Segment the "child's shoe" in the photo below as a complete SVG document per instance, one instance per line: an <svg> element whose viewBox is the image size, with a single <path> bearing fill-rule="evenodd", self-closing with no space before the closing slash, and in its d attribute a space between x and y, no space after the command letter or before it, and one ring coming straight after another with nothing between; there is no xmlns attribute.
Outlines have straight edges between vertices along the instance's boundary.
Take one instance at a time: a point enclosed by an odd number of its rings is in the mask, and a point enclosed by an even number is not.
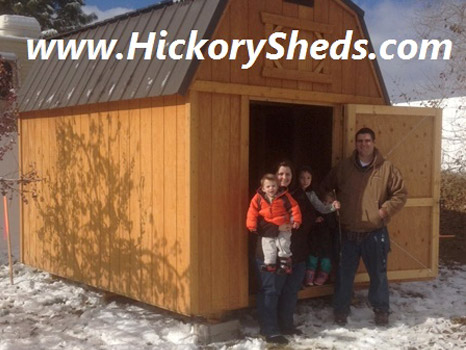
<svg viewBox="0 0 466 350"><path fill-rule="evenodd" d="M261 267L261 271L268 272L276 272L277 269L276 264L263 264Z"/></svg>
<svg viewBox="0 0 466 350"><path fill-rule="evenodd" d="M278 268L276 272L278 273L276 274L291 274L292 272L292 262L291 258L287 257L280 257L279 260L280 263Z"/></svg>
<svg viewBox="0 0 466 350"><path fill-rule="evenodd" d="M315 270L308 269L307 271L306 269L305 284L307 286L312 286L314 285L315 271Z"/></svg>
<svg viewBox="0 0 466 350"><path fill-rule="evenodd" d="M320 286L324 284L328 280L329 276L329 274L325 272L321 271L319 271L316 278L314 282L315 285Z"/></svg>

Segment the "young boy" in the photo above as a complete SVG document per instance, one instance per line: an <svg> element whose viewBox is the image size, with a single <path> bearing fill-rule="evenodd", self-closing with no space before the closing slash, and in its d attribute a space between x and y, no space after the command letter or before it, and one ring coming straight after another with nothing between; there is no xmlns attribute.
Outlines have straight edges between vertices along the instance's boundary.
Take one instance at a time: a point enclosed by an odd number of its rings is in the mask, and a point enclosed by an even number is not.
<svg viewBox="0 0 466 350"><path fill-rule="evenodd" d="M298 229L302 221L301 214L299 206L286 189L279 188L277 178L272 174L265 174L261 180L261 186L251 201L248 211L246 225L251 232L257 233L257 222L260 215L265 221L278 226L285 224L291 224L292 228ZM291 231L286 231L274 230L274 232L261 232L262 237L261 241L264 257L264 263L263 270L270 272L276 272L280 274L289 274L292 272L291 267L291 253L290 249L291 241ZM276 266L277 262L277 248L278 250L279 266L278 271Z"/></svg>

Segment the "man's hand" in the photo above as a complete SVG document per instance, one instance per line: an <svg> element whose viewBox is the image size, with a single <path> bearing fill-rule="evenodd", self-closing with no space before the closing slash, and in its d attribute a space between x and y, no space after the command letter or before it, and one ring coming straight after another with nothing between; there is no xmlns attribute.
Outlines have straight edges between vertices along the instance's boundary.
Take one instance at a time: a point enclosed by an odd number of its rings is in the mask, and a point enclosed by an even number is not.
<svg viewBox="0 0 466 350"><path fill-rule="evenodd" d="M294 229L298 229L300 226L300 224L296 222L295 221L292 225L293 230Z"/></svg>
<svg viewBox="0 0 466 350"><path fill-rule="evenodd" d="M379 215L383 220L387 218L388 217L388 213L386 209L384 208L380 208L379 211Z"/></svg>

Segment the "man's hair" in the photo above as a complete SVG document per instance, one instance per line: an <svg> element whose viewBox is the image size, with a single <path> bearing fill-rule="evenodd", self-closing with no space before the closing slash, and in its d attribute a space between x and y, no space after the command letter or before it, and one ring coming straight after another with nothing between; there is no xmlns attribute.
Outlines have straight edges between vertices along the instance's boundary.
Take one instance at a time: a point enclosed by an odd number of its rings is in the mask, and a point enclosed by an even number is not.
<svg viewBox="0 0 466 350"><path fill-rule="evenodd" d="M357 140L358 135L363 134L369 134L371 137L373 142L374 140L375 142L375 133L372 129L365 127L358 130L355 136L355 140Z"/></svg>
<svg viewBox="0 0 466 350"><path fill-rule="evenodd" d="M261 187L263 187L266 180L275 182L278 186L278 181L277 177L274 174L268 173L261 178L260 184L261 182Z"/></svg>

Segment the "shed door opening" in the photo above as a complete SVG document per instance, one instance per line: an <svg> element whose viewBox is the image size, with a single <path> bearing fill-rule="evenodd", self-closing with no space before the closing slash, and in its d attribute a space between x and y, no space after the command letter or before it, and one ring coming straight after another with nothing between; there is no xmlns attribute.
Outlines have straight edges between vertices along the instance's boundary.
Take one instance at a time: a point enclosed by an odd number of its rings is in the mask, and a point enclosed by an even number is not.
<svg viewBox="0 0 466 350"><path fill-rule="evenodd" d="M283 160L290 160L296 168L306 165L313 168L313 183L317 185L331 169L332 155L333 108L330 107L276 103L255 102L250 104L249 164L249 199L253 196L260 184L260 179L263 174L274 171L277 163ZM249 248L250 263L249 284L250 294L254 294L257 290L254 267L255 238L250 235ZM291 187L297 184L297 177L295 173Z"/></svg>
<svg viewBox="0 0 466 350"><path fill-rule="evenodd" d="M289 160L298 168L305 165L312 167L314 174L313 182L318 183L331 170L332 152L332 131L333 111L332 107L256 102L250 104L249 167L249 193L251 198L259 186L261 176L265 173L272 172L277 163L283 160ZM292 185L296 183L297 179L295 174Z"/></svg>

